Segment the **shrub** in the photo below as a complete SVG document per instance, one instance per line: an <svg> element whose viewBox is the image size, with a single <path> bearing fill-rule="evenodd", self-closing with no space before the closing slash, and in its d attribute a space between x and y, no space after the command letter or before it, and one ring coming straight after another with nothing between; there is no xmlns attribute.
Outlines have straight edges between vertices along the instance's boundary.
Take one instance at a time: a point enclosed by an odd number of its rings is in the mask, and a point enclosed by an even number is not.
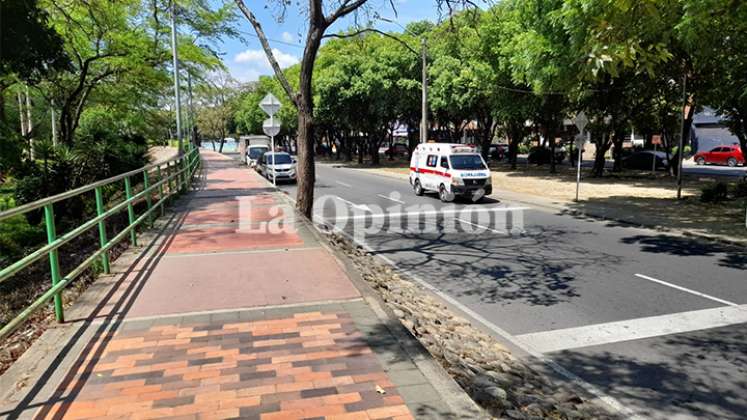
<svg viewBox="0 0 747 420"><path fill-rule="evenodd" d="M30 225L25 218L21 216L17 216L0 222L0 267L5 267L24 256L30 248L34 247L38 244L43 242L46 238L44 229L38 225Z"/></svg>
<svg viewBox="0 0 747 420"><path fill-rule="evenodd" d="M715 183L716 184L704 187L702 190L700 200L706 203L717 203L722 202L726 200L728 196L728 188L726 184L722 182Z"/></svg>
<svg viewBox="0 0 747 420"><path fill-rule="evenodd" d="M747 198L747 180L744 180L734 184L732 191L732 195L736 198Z"/></svg>

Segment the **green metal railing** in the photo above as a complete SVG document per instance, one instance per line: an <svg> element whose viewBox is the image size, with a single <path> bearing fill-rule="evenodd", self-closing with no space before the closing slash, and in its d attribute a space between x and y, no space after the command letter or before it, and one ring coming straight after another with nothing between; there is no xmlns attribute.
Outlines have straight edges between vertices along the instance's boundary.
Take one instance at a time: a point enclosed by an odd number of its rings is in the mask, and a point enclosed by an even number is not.
<svg viewBox="0 0 747 420"><path fill-rule="evenodd" d="M164 215L164 205L176 195L188 190L201 163L198 149L188 144L188 150L182 155L63 193L20 206L0 213L0 222L9 218L42 209L44 213L44 223L47 235L47 244L8 266L0 269L0 283L4 282L20 271L46 256L49 260L52 286L18 315L0 329L0 339L5 338L31 316L34 312L53 299L56 319L60 322L65 321L61 291L98 260L101 264L102 271L108 274L110 270L109 251L117 244L128 236L132 245L137 246L137 227L147 220L150 224L154 219L153 213L157 210ZM58 236L55 225L54 204L92 191L95 196L96 217L84 222L68 232ZM61 272L58 251L60 247L88 231L98 226L99 238L99 248L69 273L63 276ZM107 238L106 219L127 210L128 225L111 239ZM108 210L104 201L104 189L123 182L125 201L112 205ZM139 216L135 210L135 205L146 202L147 209ZM142 190L134 194L133 181L136 186L142 182ZM153 195L157 196L157 201L153 202Z"/></svg>

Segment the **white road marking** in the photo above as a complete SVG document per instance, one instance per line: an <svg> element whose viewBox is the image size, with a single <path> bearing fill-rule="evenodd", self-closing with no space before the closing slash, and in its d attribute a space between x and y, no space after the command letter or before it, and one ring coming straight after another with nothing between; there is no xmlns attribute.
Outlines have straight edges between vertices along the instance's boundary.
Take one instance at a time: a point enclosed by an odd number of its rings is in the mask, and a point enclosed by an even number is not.
<svg viewBox="0 0 747 420"><path fill-rule="evenodd" d="M493 207L491 208L479 208L435 210L420 211L400 212L377 213L373 214L347 216L343 217L328 218L327 221L340 221L373 218L388 218L427 216L442 215L459 214L468 215L476 213L499 212L521 211L529 209L526 207ZM337 198L352 205L349 201L336 197Z"/></svg>
<svg viewBox="0 0 747 420"><path fill-rule="evenodd" d="M606 323L527 334L516 336L517 339L536 350L545 353L591 346L621 342L721 327L747 322L747 305L740 305L699 310Z"/></svg>
<svg viewBox="0 0 747 420"><path fill-rule="evenodd" d="M480 229L485 229L492 232L504 235L507 234L507 230L498 230L490 228L489 227L473 223L469 221L463 219L457 218L456 220L460 222L460 223L464 223L472 226L482 228Z"/></svg>
<svg viewBox="0 0 747 420"><path fill-rule="evenodd" d="M351 188L351 185L341 181L335 181L336 183L345 187Z"/></svg>
<svg viewBox="0 0 747 420"><path fill-rule="evenodd" d="M381 194L377 194L377 196L388 200L402 204L405 204L405 202L401 200L393 198L392 197Z"/></svg>
<svg viewBox="0 0 747 420"><path fill-rule="evenodd" d="M337 199L347 204L356 209L362 210L364 211L371 212L370 208L367 205L363 204L356 204L348 200L342 198L338 196L333 196Z"/></svg>
<svg viewBox="0 0 747 420"><path fill-rule="evenodd" d="M736 303L732 302L722 299L703 293L677 285L648 276L641 274L635 274L635 276L640 278L660 284L682 291L701 297L724 304L730 306L740 306Z"/></svg>

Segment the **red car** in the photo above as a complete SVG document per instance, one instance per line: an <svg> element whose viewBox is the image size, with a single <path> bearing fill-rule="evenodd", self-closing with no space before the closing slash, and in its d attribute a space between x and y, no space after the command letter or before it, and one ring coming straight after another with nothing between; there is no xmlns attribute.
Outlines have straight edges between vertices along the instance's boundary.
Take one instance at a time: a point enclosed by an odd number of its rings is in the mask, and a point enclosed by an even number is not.
<svg viewBox="0 0 747 420"><path fill-rule="evenodd" d="M731 167L737 166L738 164L745 165L745 158L739 146L734 145L730 146L720 146L715 148L708 152L699 152L694 156L694 160L698 165L711 164L718 164L720 165L725 164Z"/></svg>

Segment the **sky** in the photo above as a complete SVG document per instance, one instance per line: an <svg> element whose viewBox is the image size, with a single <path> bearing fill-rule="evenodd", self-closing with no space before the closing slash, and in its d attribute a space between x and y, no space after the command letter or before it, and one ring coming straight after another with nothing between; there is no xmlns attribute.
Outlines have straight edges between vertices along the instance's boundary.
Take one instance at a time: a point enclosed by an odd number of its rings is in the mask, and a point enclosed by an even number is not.
<svg viewBox="0 0 747 420"><path fill-rule="evenodd" d="M298 62L303 51L303 35L306 29L303 16L295 4L289 7L282 21L278 23L279 11L269 6L274 0L245 0L248 7L254 7L252 11L261 23L273 49L274 54L282 68L288 67ZM233 77L242 82L256 81L260 75L271 75L272 71L253 29L247 20L241 15L238 25L243 34L244 40L230 39L223 41L219 47L222 51L224 63ZM369 12L375 12L404 26L411 22L426 19L436 21L439 15L434 0L393 0L397 13L393 12L389 0L370 0ZM356 17L352 15L338 22L328 30L328 33L343 30L354 25ZM374 27L387 31L395 31L400 30L395 24L379 21ZM359 21L367 22L371 18L359 15ZM326 4L334 1L326 0Z"/></svg>

